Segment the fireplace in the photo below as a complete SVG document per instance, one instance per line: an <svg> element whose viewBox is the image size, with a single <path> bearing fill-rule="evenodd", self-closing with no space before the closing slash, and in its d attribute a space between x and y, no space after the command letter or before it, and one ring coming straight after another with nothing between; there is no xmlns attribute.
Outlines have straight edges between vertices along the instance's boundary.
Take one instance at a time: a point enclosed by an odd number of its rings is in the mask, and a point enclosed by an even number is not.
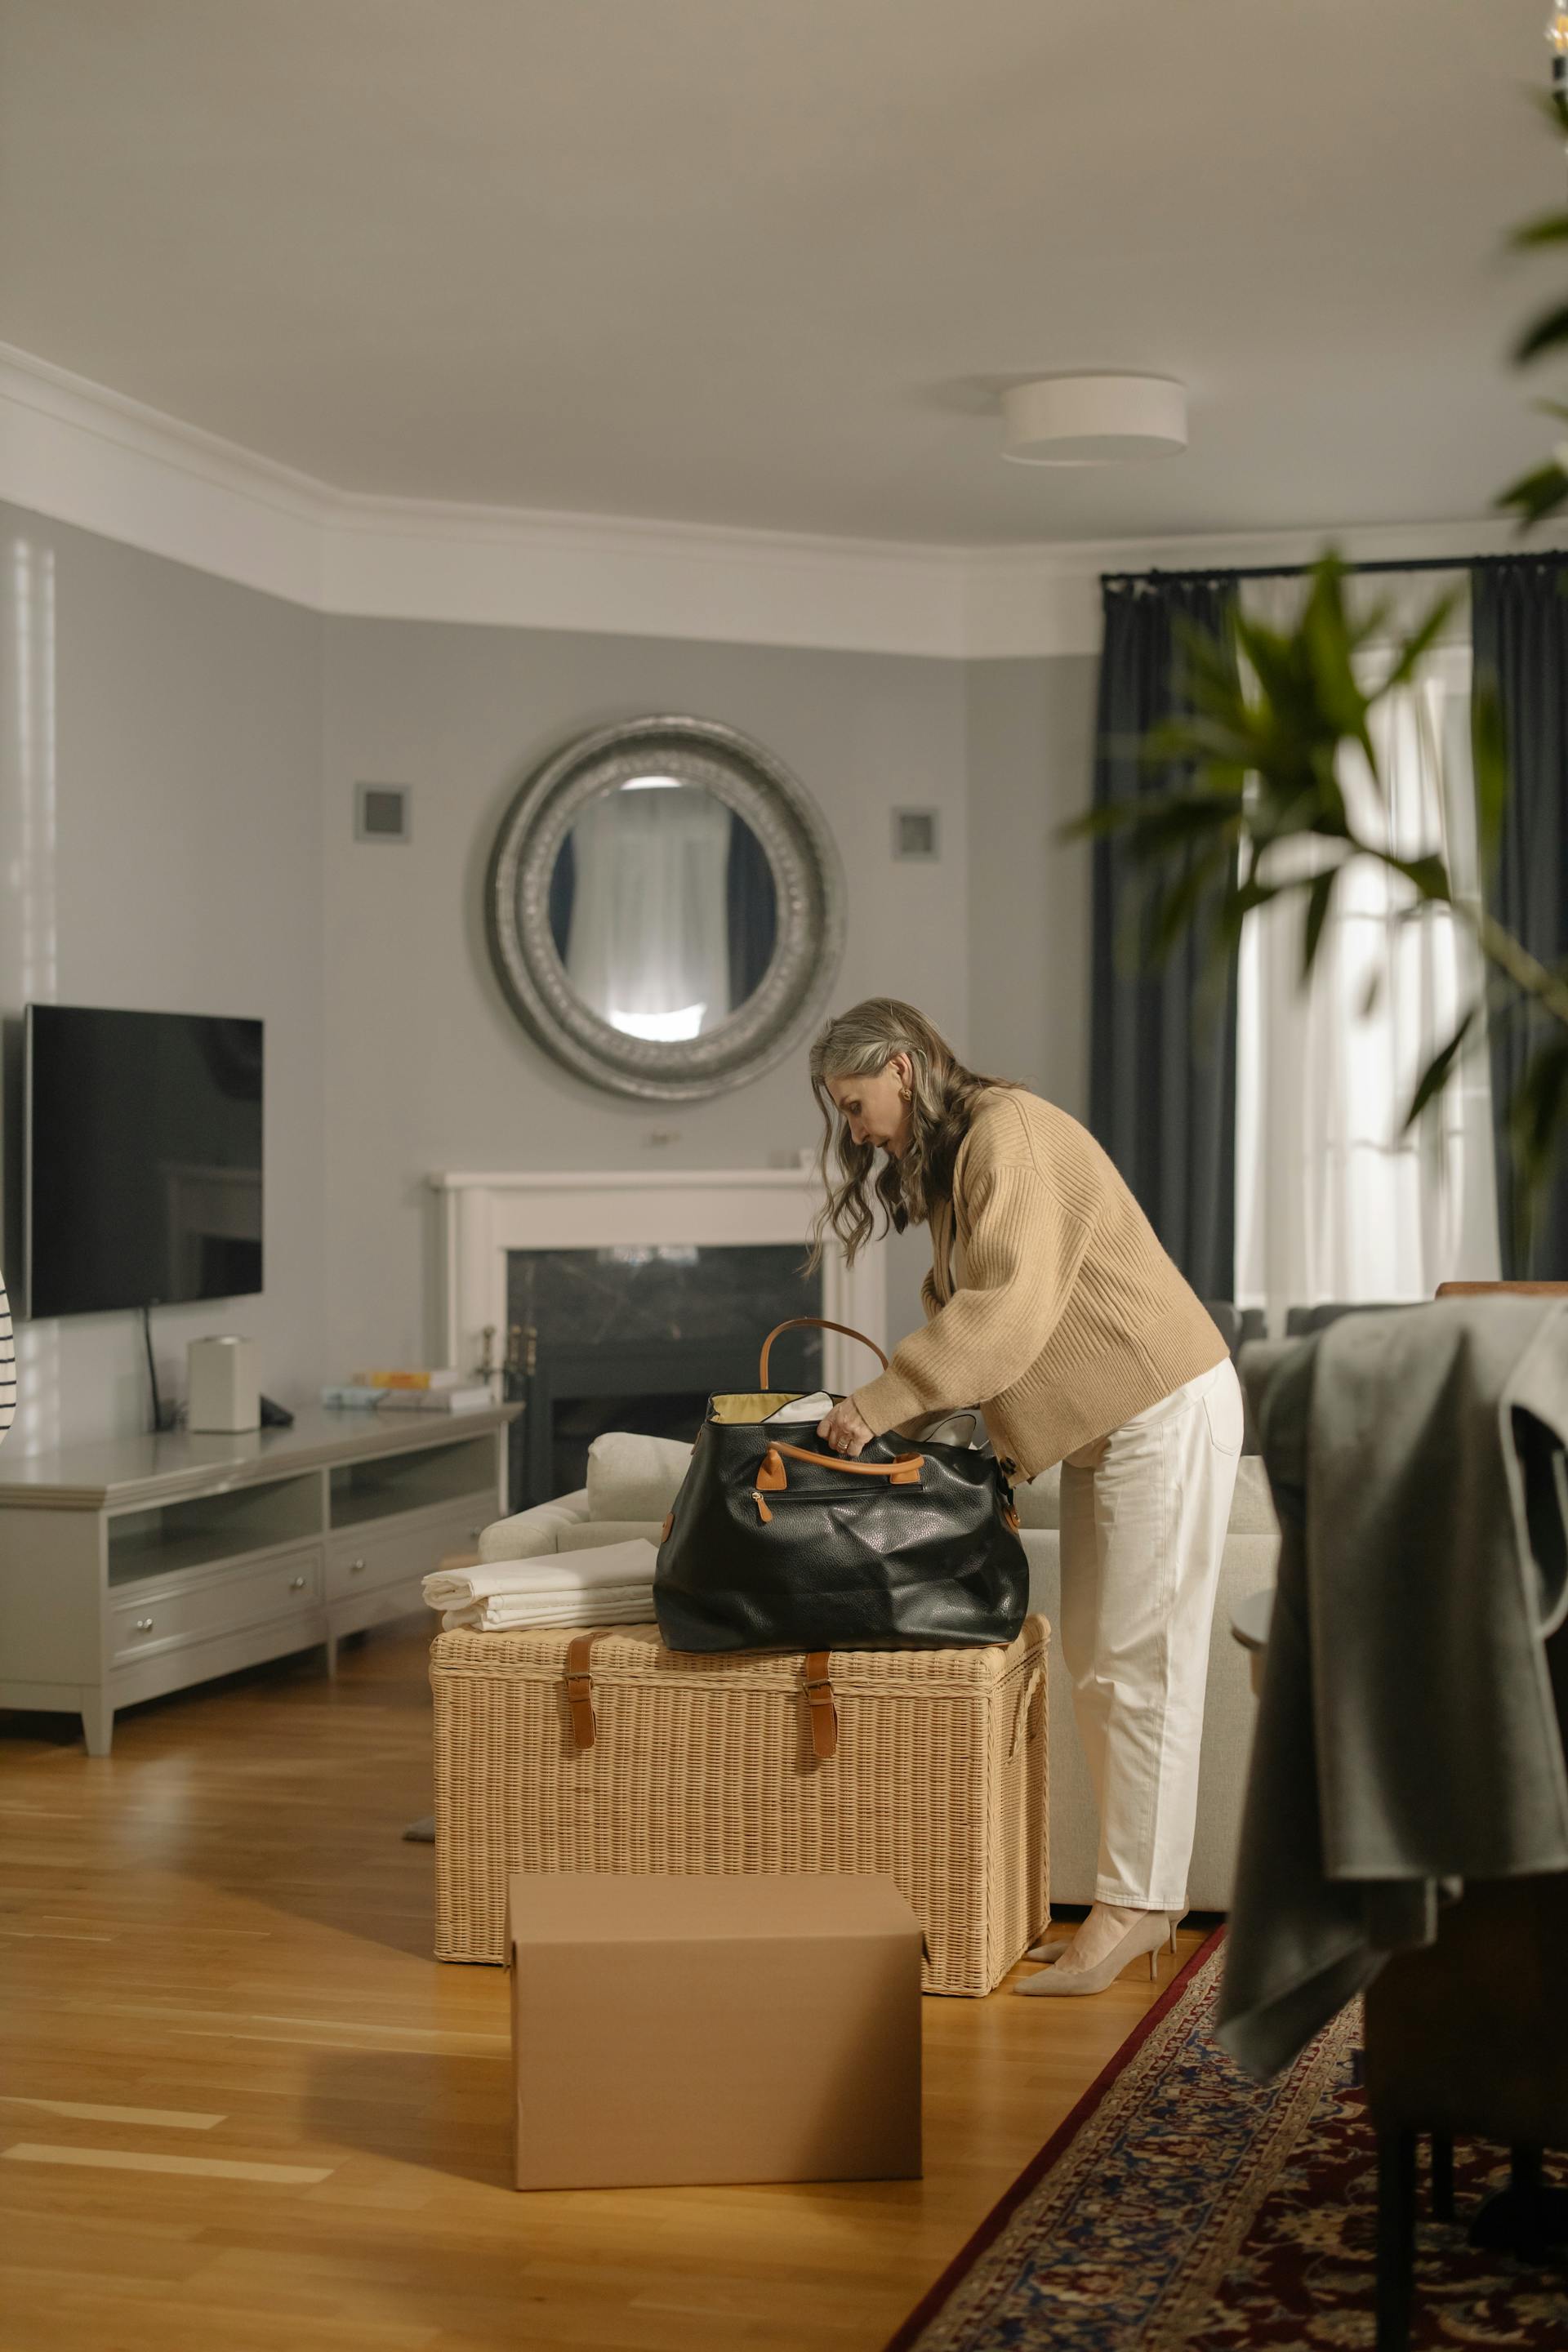
<svg viewBox="0 0 1568 2352"><path fill-rule="evenodd" d="M850 1269L832 1248L809 1286L798 1273L820 1191L806 1164L774 1170L437 1175L430 1179L437 1208L432 1360L500 1373L510 1355L527 1411L513 1433L514 1494L533 1498L580 1487L587 1445L601 1428L626 1426L689 1437L712 1390L755 1386L760 1339L789 1314L815 1313L885 1345L885 1266L882 1247L873 1244ZM774 1375L784 1385L849 1391L875 1367L863 1349L837 1333L787 1334L775 1349Z"/></svg>
<svg viewBox="0 0 1568 2352"><path fill-rule="evenodd" d="M605 1430L619 1429L692 1441L712 1391L756 1386L760 1341L778 1322L821 1313L821 1277L803 1276L799 1246L619 1244L595 1250L518 1250L508 1253L508 1365L524 1414L512 1432L513 1508L522 1508L584 1486L589 1444ZM796 1330L775 1345L769 1375L781 1385L811 1390L823 1382L821 1334Z"/></svg>

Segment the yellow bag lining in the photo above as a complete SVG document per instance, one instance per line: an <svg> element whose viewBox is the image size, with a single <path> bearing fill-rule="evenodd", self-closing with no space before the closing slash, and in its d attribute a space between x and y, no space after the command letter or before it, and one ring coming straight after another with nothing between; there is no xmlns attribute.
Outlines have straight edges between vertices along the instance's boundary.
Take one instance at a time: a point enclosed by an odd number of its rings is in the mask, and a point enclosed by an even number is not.
<svg viewBox="0 0 1568 2352"><path fill-rule="evenodd" d="M795 1401L805 1391L742 1393L713 1396L710 1420L725 1425L761 1422L783 1405Z"/></svg>

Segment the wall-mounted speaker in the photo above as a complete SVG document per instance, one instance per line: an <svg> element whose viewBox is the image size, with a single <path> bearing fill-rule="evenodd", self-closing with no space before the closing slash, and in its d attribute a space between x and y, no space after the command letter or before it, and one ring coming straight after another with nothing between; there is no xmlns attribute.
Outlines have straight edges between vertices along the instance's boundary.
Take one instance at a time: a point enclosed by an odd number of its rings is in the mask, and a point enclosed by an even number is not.
<svg viewBox="0 0 1568 2352"><path fill-rule="evenodd" d="M896 859L936 860L940 855L939 812L933 808L900 808L893 811L893 854Z"/></svg>
<svg viewBox="0 0 1568 2352"><path fill-rule="evenodd" d="M355 839L363 841L407 842L411 837L411 792L407 786L360 782L355 787Z"/></svg>

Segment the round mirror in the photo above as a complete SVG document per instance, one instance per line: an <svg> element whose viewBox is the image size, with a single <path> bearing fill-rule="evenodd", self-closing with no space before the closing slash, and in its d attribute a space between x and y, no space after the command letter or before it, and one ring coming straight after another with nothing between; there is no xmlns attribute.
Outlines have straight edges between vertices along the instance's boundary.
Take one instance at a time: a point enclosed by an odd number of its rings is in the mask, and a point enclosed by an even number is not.
<svg viewBox="0 0 1568 2352"><path fill-rule="evenodd" d="M488 881L491 947L507 997L535 1036L569 1066L618 1091L665 1100L710 1095L759 1075L795 1045L831 987L842 945L842 884L836 849L814 803L782 763L735 731L705 720L656 718L599 731L568 747L522 787L498 835Z"/></svg>

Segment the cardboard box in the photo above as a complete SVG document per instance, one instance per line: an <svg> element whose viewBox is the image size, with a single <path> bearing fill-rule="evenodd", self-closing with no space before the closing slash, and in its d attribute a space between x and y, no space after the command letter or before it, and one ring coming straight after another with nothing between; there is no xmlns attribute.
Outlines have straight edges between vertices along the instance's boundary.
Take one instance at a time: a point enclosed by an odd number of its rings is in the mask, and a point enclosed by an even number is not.
<svg viewBox="0 0 1568 2352"><path fill-rule="evenodd" d="M511 1966L517 2187L530 2189L913 2178L921 2172L921 1927L889 1877L841 1874L689 1877L627 1874L518 1874L508 1880L508 1948Z"/></svg>

